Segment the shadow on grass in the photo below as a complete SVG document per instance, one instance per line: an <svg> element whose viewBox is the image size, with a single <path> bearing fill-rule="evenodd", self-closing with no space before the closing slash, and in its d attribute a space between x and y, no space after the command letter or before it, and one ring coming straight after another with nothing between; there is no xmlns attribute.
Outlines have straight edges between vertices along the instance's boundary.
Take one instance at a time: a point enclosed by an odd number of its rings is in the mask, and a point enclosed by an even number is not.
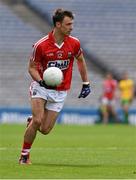
<svg viewBox="0 0 136 180"><path fill-rule="evenodd" d="M61 164L57 163L59 164L55 163L34 163L33 165L37 166L41 166L54 167L70 167L85 168L93 168L100 167L103 165L96 164L92 165L94 164L91 165L87 164Z"/></svg>

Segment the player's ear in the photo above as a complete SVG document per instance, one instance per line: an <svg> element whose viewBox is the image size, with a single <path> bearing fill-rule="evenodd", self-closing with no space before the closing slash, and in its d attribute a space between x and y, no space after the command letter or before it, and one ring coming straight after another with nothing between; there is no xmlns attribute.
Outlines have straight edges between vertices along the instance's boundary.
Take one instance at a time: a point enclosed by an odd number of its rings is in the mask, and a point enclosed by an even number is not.
<svg viewBox="0 0 136 180"><path fill-rule="evenodd" d="M61 23L60 22L56 22L56 27L60 28L61 27Z"/></svg>

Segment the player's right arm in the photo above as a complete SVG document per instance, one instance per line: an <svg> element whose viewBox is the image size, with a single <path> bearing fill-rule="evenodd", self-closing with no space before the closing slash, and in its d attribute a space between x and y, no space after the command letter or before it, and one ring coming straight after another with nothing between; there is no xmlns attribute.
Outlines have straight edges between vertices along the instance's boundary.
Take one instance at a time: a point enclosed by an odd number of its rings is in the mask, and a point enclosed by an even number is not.
<svg viewBox="0 0 136 180"><path fill-rule="evenodd" d="M45 82L41 77L37 69L37 65L38 66L36 62L32 60L30 60L28 68L28 71L34 81L37 81L41 87L45 87L46 89L47 85L45 83Z"/></svg>
<svg viewBox="0 0 136 180"><path fill-rule="evenodd" d="M29 62L28 71L34 81L37 81L41 87L45 87L46 88L47 86L41 76L39 70L42 71L40 70L44 68L41 66L42 53L42 49L40 45L39 44L35 44L33 47L33 51Z"/></svg>
<svg viewBox="0 0 136 180"><path fill-rule="evenodd" d="M37 63L35 61L31 60L29 62L28 71L32 78L34 80L38 82L42 80L39 73L37 69Z"/></svg>
<svg viewBox="0 0 136 180"><path fill-rule="evenodd" d="M39 68L41 68L42 51L42 48L40 44L40 43L37 42L37 43L33 45L32 53L30 59L28 67L28 71L32 78L34 80L38 82L42 80L42 79L39 72Z"/></svg>

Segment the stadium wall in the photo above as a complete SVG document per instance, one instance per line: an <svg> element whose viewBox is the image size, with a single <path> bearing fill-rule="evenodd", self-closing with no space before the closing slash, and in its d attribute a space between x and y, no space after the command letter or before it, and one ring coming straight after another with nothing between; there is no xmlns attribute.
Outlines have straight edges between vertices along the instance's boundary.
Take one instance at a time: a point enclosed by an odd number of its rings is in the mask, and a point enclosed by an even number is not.
<svg viewBox="0 0 136 180"><path fill-rule="evenodd" d="M73 108L64 108L61 112L59 117L58 118L57 123L60 124L79 124L77 125L91 124L100 123L101 121L100 114L98 109L94 109L90 108L86 109L77 108L79 109ZM0 123L18 123L22 124L26 122L27 117L31 115L31 110L28 108L18 108L14 107L16 108L0 108ZM136 125L136 109L131 109L129 112L129 124L134 125ZM120 108L117 112L120 118L121 119L123 124L122 114L123 116L122 111Z"/></svg>

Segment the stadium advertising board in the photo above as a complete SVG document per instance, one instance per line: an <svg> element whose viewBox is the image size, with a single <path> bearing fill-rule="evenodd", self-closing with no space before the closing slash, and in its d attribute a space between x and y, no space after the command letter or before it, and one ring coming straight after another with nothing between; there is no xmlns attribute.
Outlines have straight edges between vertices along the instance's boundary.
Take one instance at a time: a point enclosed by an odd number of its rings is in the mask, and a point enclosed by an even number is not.
<svg viewBox="0 0 136 180"><path fill-rule="evenodd" d="M80 109L68 108L64 108L60 114L60 115L58 118L57 123L62 124L81 124L79 125L86 124L91 124L100 123L100 115L98 109L91 109L93 108L88 109L84 109L78 108ZM28 108L0 108L0 123L25 123L27 118L27 117L31 115L31 110ZM133 125L136 125L136 109L131 109L129 113L130 113L129 118L129 123ZM122 119L122 111L118 109L118 113L121 119ZM123 123L123 120L122 121Z"/></svg>

